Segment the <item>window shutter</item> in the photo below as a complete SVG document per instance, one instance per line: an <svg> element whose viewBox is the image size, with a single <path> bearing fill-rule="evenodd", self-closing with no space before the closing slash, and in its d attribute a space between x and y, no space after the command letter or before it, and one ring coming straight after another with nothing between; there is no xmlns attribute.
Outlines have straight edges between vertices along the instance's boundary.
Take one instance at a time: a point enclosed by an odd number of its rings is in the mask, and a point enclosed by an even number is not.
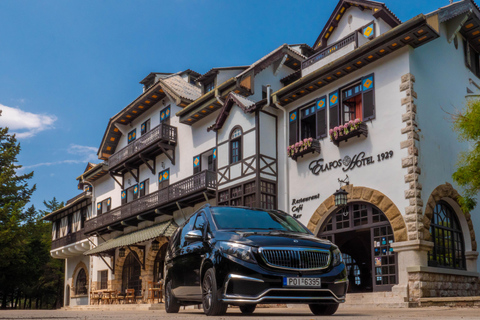
<svg viewBox="0 0 480 320"><path fill-rule="evenodd" d="M195 174L200 172L201 170L201 156L197 156L193 158L193 173Z"/></svg>
<svg viewBox="0 0 480 320"><path fill-rule="evenodd" d="M107 212L111 210L111 198L108 198L106 202L106 210Z"/></svg>
<svg viewBox="0 0 480 320"><path fill-rule="evenodd" d="M139 188L140 186L140 197L146 196L145 195L145 182L141 182Z"/></svg>
<svg viewBox="0 0 480 320"><path fill-rule="evenodd" d="M101 214L102 214L102 204L103 203L99 202L97 204L97 216Z"/></svg>
<svg viewBox="0 0 480 320"><path fill-rule="evenodd" d="M298 110L296 110L289 113L289 145L292 145L298 142Z"/></svg>
<svg viewBox="0 0 480 320"><path fill-rule="evenodd" d="M127 199L126 192L124 189L121 193L121 204L123 205L127 203Z"/></svg>
<svg viewBox="0 0 480 320"><path fill-rule="evenodd" d="M165 108L160 112L160 122L162 123L168 121L170 116L170 106L169 106Z"/></svg>
<svg viewBox="0 0 480 320"><path fill-rule="evenodd" d="M363 121L369 120L375 118L375 110L374 87L374 75L372 74L362 78L362 85L363 97L362 101L363 107Z"/></svg>
<svg viewBox="0 0 480 320"><path fill-rule="evenodd" d="M332 129L337 126L339 125L339 112L338 108L339 104L339 94L338 90L331 93L330 92L329 99L329 128Z"/></svg>
<svg viewBox="0 0 480 320"><path fill-rule="evenodd" d="M327 136L327 131L326 110L326 97L324 96L317 101L316 106L316 113L317 139L319 139L323 138Z"/></svg>
<svg viewBox="0 0 480 320"><path fill-rule="evenodd" d="M137 184L133 186L133 200L137 199L139 194L139 189L138 184Z"/></svg>

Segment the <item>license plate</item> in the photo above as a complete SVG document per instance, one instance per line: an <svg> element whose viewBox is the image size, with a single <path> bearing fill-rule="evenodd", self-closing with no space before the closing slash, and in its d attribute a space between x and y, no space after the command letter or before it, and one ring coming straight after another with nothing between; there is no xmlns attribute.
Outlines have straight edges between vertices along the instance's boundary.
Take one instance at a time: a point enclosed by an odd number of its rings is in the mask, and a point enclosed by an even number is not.
<svg viewBox="0 0 480 320"><path fill-rule="evenodd" d="M293 277L284 277L283 280L283 286L286 287L321 287L321 279L319 278L313 278Z"/></svg>

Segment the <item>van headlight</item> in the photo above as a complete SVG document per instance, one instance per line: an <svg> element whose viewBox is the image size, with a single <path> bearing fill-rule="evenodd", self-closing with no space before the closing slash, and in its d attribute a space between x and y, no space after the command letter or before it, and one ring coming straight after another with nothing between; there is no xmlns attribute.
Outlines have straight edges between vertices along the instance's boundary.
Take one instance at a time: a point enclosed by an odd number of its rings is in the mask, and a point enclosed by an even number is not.
<svg viewBox="0 0 480 320"><path fill-rule="evenodd" d="M231 256L244 261L252 263L257 263L254 257L252 252L252 248L249 246L244 245L231 242L220 241L216 243L221 252L229 256Z"/></svg>
<svg viewBox="0 0 480 320"><path fill-rule="evenodd" d="M343 258L341 252L337 247L336 249L332 251L332 266L334 267L339 265L343 262Z"/></svg>

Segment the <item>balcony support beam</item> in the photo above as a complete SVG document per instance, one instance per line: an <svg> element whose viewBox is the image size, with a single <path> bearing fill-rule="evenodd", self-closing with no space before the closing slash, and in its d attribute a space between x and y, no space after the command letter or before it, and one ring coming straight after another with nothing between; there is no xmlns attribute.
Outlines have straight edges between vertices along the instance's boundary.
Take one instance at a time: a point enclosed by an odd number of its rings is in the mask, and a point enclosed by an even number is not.
<svg viewBox="0 0 480 320"><path fill-rule="evenodd" d="M109 226L106 228L110 231L123 231L123 227L119 226Z"/></svg>
<svg viewBox="0 0 480 320"><path fill-rule="evenodd" d="M136 169L131 167L130 167L126 164L124 164L125 169L129 170L128 171L134 178L137 183L139 182L139 170L137 167L137 175L134 174L132 170Z"/></svg>
<svg viewBox="0 0 480 320"><path fill-rule="evenodd" d="M137 220L142 221L150 221L152 222L156 219L153 217L149 217L146 215L137 215Z"/></svg>
<svg viewBox="0 0 480 320"><path fill-rule="evenodd" d="M121 225L127 227L137 227L138 225L138 223L133 222L121 221Z"/></svg>
<svg viewBox="0 0 480 320"><path fill-rule="evenodd" d="M124 187L123 180L123 175L117 174L115 174L111 172L110 171L110 175L114 180L121 188L123 191ZM119 176L120 177L121 175L122 179L122 183L121 183L117 180L115 176Z"/></svg>
<svg viewBox="0 0 480 320"><path fill-rule="evenodd" d="M175 165L175 153L174 146L170 146L170 145L162 143L158 143L158 146L163 153L168 157L172 164L173 165ZM172 156L167 153L167 150L172 150Z"/></svg>
<svg viewBox="0 0 480 320"><path fill-rule="evenodd" d="M155 175L155 160L153 159L149 159L144 156L144 155L141 154L139 155L141 159L148 168L149 168L153 175ZM153 167L147 162L151 160L153 164Z"/></svg>

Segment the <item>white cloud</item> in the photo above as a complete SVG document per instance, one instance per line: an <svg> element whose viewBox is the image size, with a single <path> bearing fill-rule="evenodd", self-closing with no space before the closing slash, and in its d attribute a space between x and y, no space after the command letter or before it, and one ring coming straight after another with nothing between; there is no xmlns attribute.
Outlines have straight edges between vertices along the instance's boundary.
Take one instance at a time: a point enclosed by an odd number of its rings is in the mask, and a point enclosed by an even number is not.
<svg viewBox="0 0 480 320"><path fill-rule="evenodd" d="M91 162L96 163L99 161L96 153L98 148L88 146L84 146L75 144L71 144L67 151L70 154L77 156L77 159L70 159L51 162L46 162L34 164L32 165L24 166L19 170L26 170L35 168L43 166L54 166L64 164L80 164L82 163L86 165L87 162Z"/></svg>
<svg viewBox="0 0 480 320"><path fill-rule="evenodd" d="M0 109L2 111L0 118L0 127L8 127L14 134L15 132L17 138L28 138L33 136L42 131L53 128L53 124L57 119L57 117L53 115L37 114L6 106L0 104Z"/></svg>

